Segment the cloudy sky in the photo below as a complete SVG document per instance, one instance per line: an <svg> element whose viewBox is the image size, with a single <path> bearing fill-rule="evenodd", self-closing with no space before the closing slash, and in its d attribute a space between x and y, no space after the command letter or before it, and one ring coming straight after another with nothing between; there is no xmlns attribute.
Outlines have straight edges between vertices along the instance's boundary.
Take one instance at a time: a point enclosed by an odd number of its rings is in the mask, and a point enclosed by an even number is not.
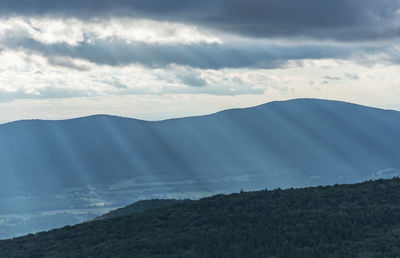
<svg viewBox="0 0 400 258"><path fill-rule="evenodd" d="M229 108L251 106L271 101L303 97L343 100L378 107L400 110L400 0L212 0L78 0L63 1L55 0L14 0L0 2L0 123L27 118L60 119L102 113L152 120L209 113Z"/></svg>

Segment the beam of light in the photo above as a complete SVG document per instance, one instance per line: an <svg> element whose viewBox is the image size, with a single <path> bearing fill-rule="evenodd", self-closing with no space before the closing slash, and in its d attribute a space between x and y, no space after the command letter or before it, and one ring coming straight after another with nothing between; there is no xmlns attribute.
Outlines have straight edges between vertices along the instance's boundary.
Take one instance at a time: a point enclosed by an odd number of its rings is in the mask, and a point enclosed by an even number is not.
<svg viewBox="0 0 400 258"><path fill-rule="evenodd" d="M114 154L121 156L121 160L114 161L116 162L127 162L126 171L113 171L114 174L118 174L122 172L122 177L132 178L136 178L144 176L151 178L150 180L157 181L151 173L153 171L151 163L145 162L142 146L138 145L132 141L135 137L130 137L130 134L135 135L138 133L142 133L142 131L139 127L142 122L145 123L144 121L135 120L131 123L135 123L138 131L127 132L126 129L124 130L114 117L103 116L99 118L99 125L105 130L107 137L110 137L111 141L116 144L116 150L119 152ZM120 121L123 123L126 121ZM120 119L126 120L122 118Z"/></svg>
<svg viewBox="0 0 400 258"><path fill-rule="evenodd" d="M62 153L56 153L62 157L60 166L67 166L70 170L69 174L63 176L68 176L68 179L72 179L72 182L79 182L83 185L89 185L93 180L90 173L87 173L88 169L84 160L86 158L78 154L79 149L76 141L80 139L75 139L71 131L68 131L68 128L63 128L66 122L50 122L49 127L49 137L54 140L58 150L62 150ZM83 131L88 130L78 126L75 128L69 128L71 130L78 131L82 130ZM59 182L64 180L66 179L58 178ZM55 173L60 174L56 172L56 170Z"/></svg>

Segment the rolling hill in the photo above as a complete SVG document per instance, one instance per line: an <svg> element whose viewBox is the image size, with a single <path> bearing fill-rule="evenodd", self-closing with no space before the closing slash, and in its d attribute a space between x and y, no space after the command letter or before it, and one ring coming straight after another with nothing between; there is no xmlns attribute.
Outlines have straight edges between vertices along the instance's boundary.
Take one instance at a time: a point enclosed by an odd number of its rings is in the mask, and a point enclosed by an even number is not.
<svg viewBox="0 0 400 258"><path fill-rule="evenodd" d="M400 180L396 178L389 180L379 180L350 185L341 185L296 189L244 192L227 195L219 195L195 201L187 201L112 219L100 220L9 240L0 241L0 257L7 257L398 257L400 253L400 208L398 202L400 198Z"/></svg>
<svg viewBox="0 0 400 258"><path fill-rule="evenodd" d="M58 191L59 187L73 187L101 183L109 183L128 178L136 178L145 182L154 181L192 180L200 184L212 178L235 176L259 176L264 179L262 185L287 186L309 184L328 184L353 180L362 180L380 170L399 166L398 155L400 151L400 112L383 110L340 102L309 99L298 99L293 101L274 102L252 108L228 110L211 115L153 122L101 115L61 121L47 121L35 120L14 122L0 126L0 162L2 169L0 184L1 196L20 192L43 193Z"/></svg>

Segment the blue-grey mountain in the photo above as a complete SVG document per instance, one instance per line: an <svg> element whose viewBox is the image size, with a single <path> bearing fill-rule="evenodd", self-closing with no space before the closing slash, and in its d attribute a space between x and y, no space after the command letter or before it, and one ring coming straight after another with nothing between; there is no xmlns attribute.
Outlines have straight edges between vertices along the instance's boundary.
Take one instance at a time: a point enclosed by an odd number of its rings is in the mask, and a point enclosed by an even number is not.
<svg viewBox="0 0 400 258"><path fill-rule="evenodd" d="M376 178L397 176L400 171L400 112L372 108L343 102L309 99L297 99L292 101L274 102L250 108L229 110L210 115L152 122L126 118L102 115L59 121L28 120L0 125L0 202L4 221L4 214L41 214L45 211L57 211L74 210L74 214L87 214L89 209L121 206L140 199L163 198L195 198L220 192L236 192L242 189L247 190L282 187L295 187L358 182ZM10 235L18 234L10 231Z"/></svg>

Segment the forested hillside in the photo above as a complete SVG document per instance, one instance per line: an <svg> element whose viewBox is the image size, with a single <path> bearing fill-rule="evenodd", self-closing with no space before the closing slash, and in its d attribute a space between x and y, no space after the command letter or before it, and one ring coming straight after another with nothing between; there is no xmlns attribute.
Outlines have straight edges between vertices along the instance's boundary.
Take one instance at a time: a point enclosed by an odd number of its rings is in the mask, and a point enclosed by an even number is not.
<svg viewBox="0 0 400 258"><path fill-rule="evenodd" d="M164 207L113 219L96 221L5 241L0 241L0 257L180 257L396 257L400 256L400 179L395 178L390 180L380 180L351 185L341 185L282 190L278 189L253 192L244 192L228 195L219 195L197 201L188 201L174 204Z"/></svg>
<svg viewBox="0 0 400 258"><path fill-rule="evenodd" d="M125 207L110 211L105 214L101 216L96 217L94 220L99 220L112 219L116 218L130 215L135 213L142 212L147 210L156 208L160 208L176 203L182 202L185 200L165 199L154 199L150 200L144 200L136 202L130 205L125 206Z"/></svg>

